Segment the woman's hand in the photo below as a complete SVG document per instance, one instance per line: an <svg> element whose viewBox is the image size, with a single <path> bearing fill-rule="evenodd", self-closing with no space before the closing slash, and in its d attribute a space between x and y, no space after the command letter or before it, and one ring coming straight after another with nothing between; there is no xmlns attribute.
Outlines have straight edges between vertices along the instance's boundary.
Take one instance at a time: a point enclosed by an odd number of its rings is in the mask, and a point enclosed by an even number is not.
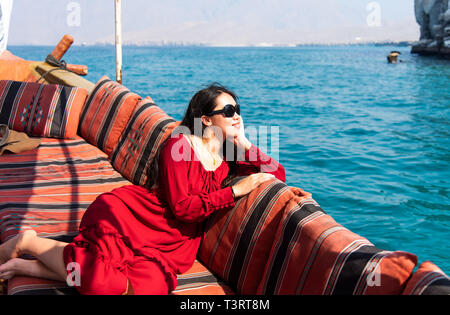
<svg viewBox="0 0 450 315"><path fill-rule="evenodd" d="M245 135L244 124L243 120L241 116L239 116L240 123L239 121L239 123L240 127L238 135L234 137L234 144L239 148L244 149L244 152L249 150L251 146L251 142L249 141Z"/></svg>
<svg viewBox="0 0 450 315"><path fill-rule="evenodd" d="M271 174L267 173L256 173L248 176L237 184L236 184L231 187L234 193L235 197L240 197L245 195L249 193L254 189L258 187L262 183L275 178L275 176Z"/></svg>

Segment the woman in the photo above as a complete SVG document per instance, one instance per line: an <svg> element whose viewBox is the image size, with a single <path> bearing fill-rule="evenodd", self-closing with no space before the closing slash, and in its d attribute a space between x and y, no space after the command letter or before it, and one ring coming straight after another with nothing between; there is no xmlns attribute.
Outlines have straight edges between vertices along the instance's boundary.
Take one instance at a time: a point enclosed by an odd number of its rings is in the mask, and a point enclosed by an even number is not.
<svg viewBox="0 0 450 315"><path fill-rule="evenodd" d="M149 169L149 181L147 187L128 185L100 195L87 209L81 221L79 234L70 244L36 236L34 231L28 230L0 245L0 278L7 279L15 275L24 275L66 281L74 286L83 294L168 294L177 286L176 274L186 272L192 265L196 257L203 231L202 221L215 211L225 211L235 206L235 199L247 194L264 182L275 177L285 182L284 168L274 160L264 154L246 138L237 98L233 92L218 84L213 84L196 93L190 102L181 126L185 134L172 134L161 146ZM228 176L250 175L233 186L223 188L222 183ZM223 158L225 149L233 146L223 146L228 140L234 144L234 158L228 161ZM28 260L17 258L24 254L33 255L37 260ZM243 152L246 161L237 161L236 152ZM263 173L259 171L265 167L272 171ZM194 129L201 124L200 132Z"/></svg>

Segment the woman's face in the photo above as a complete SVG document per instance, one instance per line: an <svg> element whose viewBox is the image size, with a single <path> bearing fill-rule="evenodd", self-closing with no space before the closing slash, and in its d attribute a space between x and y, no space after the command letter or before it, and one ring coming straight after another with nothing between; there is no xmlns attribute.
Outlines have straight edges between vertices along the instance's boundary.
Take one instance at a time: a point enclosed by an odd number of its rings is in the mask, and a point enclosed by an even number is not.
<svg viewBox="0 0 450 315"><path fill-rule="evenodd" d="M222 131L223 141L225 138L232 139L238 135L240 131L241 125L241 117L236 112L233 117L227 117L222 113L209 116L203 116L204 120L203 122L207 127L211 126L218 127ZM216 105L213 111L222 110L226 105L230 104L236 107L236 102L232 96L226 93L221 93L216 99Z"/></svg>

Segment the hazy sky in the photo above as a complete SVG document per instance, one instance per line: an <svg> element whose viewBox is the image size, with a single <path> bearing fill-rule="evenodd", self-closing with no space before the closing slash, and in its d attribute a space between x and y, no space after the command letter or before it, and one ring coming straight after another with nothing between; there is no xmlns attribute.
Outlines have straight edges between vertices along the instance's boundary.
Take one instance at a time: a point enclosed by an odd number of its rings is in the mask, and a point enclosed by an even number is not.
<svg viewBox="0 0 450 315"><path fill-rule="evenodd" d="M414 18L414 0L251 0L123 0L122 8L123 22L123 42L178 41L204 43L219 45L252 45L264 43L286 44L309 43L335 43L360 41L419 40L419 27ZM9 44L38 44L55 45L66 32L75 37L75 43L114 42L114 0L14 0L9 37Z"/></svg>

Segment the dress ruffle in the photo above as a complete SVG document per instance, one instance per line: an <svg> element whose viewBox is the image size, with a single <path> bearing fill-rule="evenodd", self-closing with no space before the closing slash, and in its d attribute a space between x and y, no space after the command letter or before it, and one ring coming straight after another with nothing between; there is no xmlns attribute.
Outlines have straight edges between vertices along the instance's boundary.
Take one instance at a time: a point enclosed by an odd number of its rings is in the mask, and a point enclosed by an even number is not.
<svg viewBox="0 0 450 315"><path fill-rule="evenodd" d="M116 295L124 293L127 287L127 281L129 280L136 294L166 294L175 289L177 282L175 273L157 250L143 252L132 247L129 239L111 228L100 224L81 227L80 233L64 250L64 260L66 264L77 263L79 267L80 277L79 286L75 281L75 286L81 294L111 294ZM167 285L166 289L159 283L154 283L156 278L164 278Z"/></svg>

